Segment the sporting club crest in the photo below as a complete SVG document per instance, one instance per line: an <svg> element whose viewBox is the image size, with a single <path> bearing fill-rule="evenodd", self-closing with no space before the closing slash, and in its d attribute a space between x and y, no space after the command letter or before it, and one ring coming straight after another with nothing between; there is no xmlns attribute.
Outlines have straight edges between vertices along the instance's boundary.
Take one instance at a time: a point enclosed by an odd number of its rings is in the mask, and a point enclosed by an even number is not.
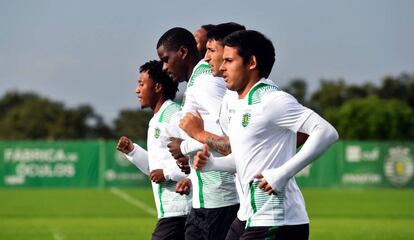
<svg viewBox="0 0 414 240"><path fill-rule="evenodd" d="M250 123L251 115L249 112L247 112L243 114L242 121L242 126L245 127Z"/></svg>
<svg viewBox="0 0 414 240"><path fill-rule="evenodd" d="M161 131L159 128L155 128L154 135L155 138L158 139L160 137Z"/></svg>
<svg viewBox="0 0 414 240"><path fill-rule="evenodd" d="M384 169L386 177L392 185L398 187L402 187L408 184L411 180L414 175L414 164L412 156L410 153L410 148L401 146L397 146L389 149L389 153L384 163Z"/></svg>

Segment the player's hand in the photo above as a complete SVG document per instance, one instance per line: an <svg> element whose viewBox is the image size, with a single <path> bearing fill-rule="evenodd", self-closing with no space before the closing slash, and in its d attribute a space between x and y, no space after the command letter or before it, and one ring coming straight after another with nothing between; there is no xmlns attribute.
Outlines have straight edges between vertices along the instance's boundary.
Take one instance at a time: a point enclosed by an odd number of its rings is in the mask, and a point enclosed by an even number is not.
<svg viewBox="0 0 414 240"><path fill-rule="evenodd" d="M195 114L187 112L184 117L180 120L179 127L184 131L191 137L195 139L198 139L198 135L203 132L204 132L204 122L199 112L197 110Z"/></svg>
<svg viewBox="0 0 414 240"><path fill-rule="evenodd" d="M193 165L194 169L198 170L202 170L203 167L208 163L208 159L210 155L209 150L208 152L208 147L205 143L203 146L203 150L202 151L198 151L197 153L194 157L194 163Z"/></svg>
<svg viewBox="0 0 414 240"><path fill-rule="evenodd" d="M258 189L259 188L266 192L270 195L270 194L274 194L276 195L275 191L274 191L270 185L266 180L267 179L264 179L262 174L259 173L254 176L254 178L259 179L261 179L261 183L258 185Z"/></svg>
<svg viewBox="0 0 414 240"><path fill-rule="evenodd" d="M124 136L122 136L119 140L117 146L117 150L123 153L127 154L131 152L134 148L133 142L128 138Z"/></svg>
<svg viewBox="0 0 414 240"><path fill-rule="evenodd" d="M178 159L184 155L181 152L180 146L183 139L174 137L170 137L169 139L171 142L167 144L167 148L168 147L170 152L175 159Z"/></svg>
<svg viewBox="0 0 414 240"><path fill-rule="evenodd" d="M191 186L192 184L190 179L188 177L177 182L176 187L176 192L182 195L187 195L189 194L191 190Z"/></svg>
<svg viewBox="0 0 414 240"><path fill-rule="evenodd" d="M183 157L178 158L176 161L177 166L181 169L181 171L185 173L185 174L189 174L190 172L189 157L185 156L181 156Z"/></svg>
<svg viewBox="0 0 414 240"><path fill-rule="evenodd" d="M149 177L150 175L150 180L156 183L164 182L165 180L164 174L162 169L156 169L151 171Z"/></svg>

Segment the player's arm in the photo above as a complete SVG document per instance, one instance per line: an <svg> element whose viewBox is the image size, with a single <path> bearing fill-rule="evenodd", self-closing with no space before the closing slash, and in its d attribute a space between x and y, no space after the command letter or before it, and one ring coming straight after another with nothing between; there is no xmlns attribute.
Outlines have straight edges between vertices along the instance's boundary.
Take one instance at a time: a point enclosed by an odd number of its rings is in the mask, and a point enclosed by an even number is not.
<svg viewBox="0 0 414 240"><path fill-rule="evenodd" d="M154 183L159 183L171 180L177 182L187 177L187 174L183 173L178 167L175 162L174 159L169 159L164 162L164 163L162 168L152 170L149 175L151 181L156 182Z"/></svg>
<svg viewBox="0 0 414 240"><path fill-rule="evenodd" d="M303 123L299 130L309 135L309 137L302 147L301 150L281 166L277 168L264 171L255 177L258 178L264 178L259 186L261 188L266 192L270 192L274 191L277 192L283 189L286 185L289 179L295 175L326 151L330 145L334 143L339 137L337 132L334 127L316 113L312 113Z"/></svg>
<svg viewBox="0 0 414 240"><path fill-rule="evenodd" d="M220 157L214 157L210 154L208 150L208 146L205 144L202 151L197 152L197 153L194 157L194 161L193 165L194 169L198 170L207 171L221 171L235 173L236 171L236 167L234 158L232 154L226 156Z"/></svg>
<svg viewBox="0 0 414 240"><path fill-rule="evenodd" d="M172 159L166 159L163 163L163 174L166 181L170 180L178 182L179 181L187 177L189 175L182 171L181 170L174 160L174 159L170 158Z"/></svg>
<svg viewBox="0 0 414 240"><path fill-rule="evenodd" d="M228 136L219 136L207 131L205 131L204 126L204 122L201 116L197 110L195 114L191 113L186 113L184 117L180 121L179 126L187 135L201 143L206 144L211 148L224 155L227 155L231 153L231 148L229 142Z"/></svg>
<svg viewBox="0 0 414 240"><path fill-rule="evenodd" d="M308 134L300 132L297 132L297 147L299 147L303 145L305 143L309 136Z"/></svg>
<svg viewBox="0 0 414 240"><path fill-rule="evenodd" d="M149 168L148 158L148 154L147 151L138 145L134 143L128 138L124 136L122 136L119 140L117 146L117 150L123 153L124 153L125 157L138 168L146 175L150 175Z"/></svg>
<svg viewBox="0 0 414 240"><path fill-rule="evenodd" d="M191 192L191 188L192 184L190 179L189 178L185 178L177 182L176 187L176 192L182 195L187 195Z"/></svg>

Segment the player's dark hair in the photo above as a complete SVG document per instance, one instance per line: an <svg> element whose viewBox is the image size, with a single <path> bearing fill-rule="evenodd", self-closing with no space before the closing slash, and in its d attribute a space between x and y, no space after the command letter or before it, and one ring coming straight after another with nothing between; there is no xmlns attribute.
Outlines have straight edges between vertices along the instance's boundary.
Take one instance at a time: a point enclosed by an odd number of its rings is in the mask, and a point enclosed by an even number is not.
<svg viewBox="0 0 414 240"><path fill-rule="evenodd" d="M173 79L167 75L167 73L162 70L163 63L161 61L153 60L145 63L141 66L140 67L140 73L145 72L147 72L150 78L156 83L162 84L163 86L164 91L164 95L166 99L171 99L171 100L175 98L177 90L178 90L178 83L173 81Z"/></svg>
<svg viewBox="0 0 414 240"><path fill-rule="evenodd" d="M182 46L187 48L190 55L198 55L197 44L195 39L192 33L187 30L183 28L177 27L176 27L169 30L162 35L158 41L157 46L157 50L162 45L165 49L174 51L178 51Z"/></svg>
<svg viewBox="0 0 414 240"><path fill-rule="evenodd" d="M223 42L224 38L234 32L242 30L246 30L245 26L239 24L234 22L227 22L229 23L224 23L216 25L216 26L209 31L208 31L207 35L207 39L209 40L213 40Z"/></svg>
<svg viewBox="0 0 414 240"><path fill-rule="evenodd" d="M207 33L217 25L209 24L204 24L206 25L202 25L201 28L203 28Z"/></svg>
<svg viewBox="0 0 414 240"><path fill-rule="evenodd" d="M235 32L227 36L224 40L224 45L229 47L236 48L238 53L243 59L243 63L246 64L249 62L252 56L255 56L257 61L257 67L259 71L259 77L267 78L272 70L273 65L275 61L275 50L273 45L271 41L265 36L261 33L253 30L244 30Z"/></svg>

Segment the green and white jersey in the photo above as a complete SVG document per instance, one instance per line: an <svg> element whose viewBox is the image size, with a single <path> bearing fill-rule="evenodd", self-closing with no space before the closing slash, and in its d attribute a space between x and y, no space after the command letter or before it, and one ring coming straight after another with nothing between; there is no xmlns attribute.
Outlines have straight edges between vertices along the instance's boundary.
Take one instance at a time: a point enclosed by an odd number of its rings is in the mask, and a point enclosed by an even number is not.
<svg viewBox="0 0 414 240"><path fill-rule="evenodd" d="M226 92L222 100L222 105L221 103L219 122L221 129L224 135L228 136L228 126L232 116L234 114L235 110L237 104L238 96L237 92L227 89L226 88Z"/></svg>
<svg viewBox="0 0 414 240"><path fill-rule="evenodd" d="M277 86L267 83L263 78L252 87L246 97L238 100L236 110L229 123L229 135L236 166L237 173L239 177L244 198L246 210L248 216L247 227L262 226L275 226L305 224L309 222L303 198L294 178L290 178L286 187L275 195L269 195L257 187L260 182L255 181L254 176L264 170L277 168L290 159L296 152L296 133L312 112L312 111L298 103L295 98L284 92L279 90Z"/></svg>
<svg viewBox="0 0 414 240"><path fill-rule="evenodd" d="M184 112L193 112L198 111L201 115L204 121L204 126L205 130L220 136L223 135L219 122L220 108L222 100L226 90L225 82L221 78L217 78L212 75L210 66L202 59L194 68L188 83L185 97L185 101L182 110ZM238 199L234 179L234 174L223 172L214 171L208 172L203 172L192 169L189 177L192 181L193 193L193 208L219 208L238 204ZM215 152L212 152L213 155L219 155Z"/></svg>
<svg viewBox="0 0 414 240"><path fill-rule="evenodd" d="M228 136L228 126L232 117L235 113L239 97L237 92L227 89L222 101L220 112L220 125L224 135ZM238 176L236 173L235 179L235 183L237 191L239 198L240 207L236 217L242 221L247 221L248 218L245 205L246 203L243 194L240 181ZM264 79L263 82L267 84L276 86L275 83L268 79Z"/></svg>
<svg viewBox="0 0 414 240"><path fill-rule="evenodd" d="M160 109L151 119L149 123L147 141L148 155L146 157L142 148L135 144L135 148L128 156L130 161L134 163L139 169L148 175L152 170L159 169L163 169L164 175L167 181L160 183L151 182L156 206L157 208L158 218L164 218L180 216L184 216L188 214L191 206L191 195L181 195L175 192L176 181L180 180L187 177L178 167L175 160L171 155L168 149L169 137L179 135L179 130L177 125L171 125L170 121L180 110L180 106L170 100L163 103Z"/></svg>

